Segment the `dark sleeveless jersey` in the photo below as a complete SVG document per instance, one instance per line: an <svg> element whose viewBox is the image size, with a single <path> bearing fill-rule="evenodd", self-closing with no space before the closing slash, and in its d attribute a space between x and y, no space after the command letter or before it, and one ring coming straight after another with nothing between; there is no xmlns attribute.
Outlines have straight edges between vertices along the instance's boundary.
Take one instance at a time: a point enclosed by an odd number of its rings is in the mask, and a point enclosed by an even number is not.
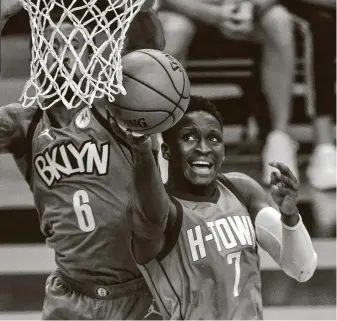
<svg viewBox="0 0 337 321"><path fill-rule="evenodd" d="M262 319L261 281L260 277L259 258L257 251L255 231L249 214L246 208L230 190L222 183L218 182L219 194L213 201L180 199L176 194L174 200L178 209L178 218L171 237L167 242L168 246L158 257L144 265L139 265L151 291L157 302L165 319L200 319L219 320L238 319L242 320L255 319Z"/></svg>
<svg viewBox="0 0 337 321"><path fill-rule="evenodd" d="M31 188L40 217L41 229L47 238L47 244L55 250L56 262L62 273L69 277L82 282L92 282L100 284L112 284L124 282L142 276L132 258L129 246L129 232L125 214L130 200L131 167L132 157L127 145L112 133L108 121L101 116L94 108L86 108L78 111L69 126L64 128L55 128L51 126L46 113L38 112L42 117L35 117L35 125L31 133L32 139L31 153L28 157L28 177Z"/></svg>

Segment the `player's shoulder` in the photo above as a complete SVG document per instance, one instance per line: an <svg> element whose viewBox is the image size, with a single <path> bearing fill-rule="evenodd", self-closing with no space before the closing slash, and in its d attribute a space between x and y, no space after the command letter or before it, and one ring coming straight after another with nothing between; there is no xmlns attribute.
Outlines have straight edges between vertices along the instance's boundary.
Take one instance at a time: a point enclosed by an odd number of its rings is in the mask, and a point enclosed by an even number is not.
<svg viewBox="0 0 337 321"><path fill-rule="evenodd" d="M235 188L243 197L246 201L245 203L249 209L250 214L254 217L260 209L266 206L269 206L269 199L267 194L264 188L254 179L248 175L241 173L235 172L225 173L225 177L233 184Z"/></svg>
<svg viewBox="0 0 337 321"><path fill-rule="evenodd" d="M260 186L260 184L254 179L250 176L244 173L238 172L230 172L226 173L221 175L223 175L235 185L236 187L241 189L242 188L246 187L247 185L249 186L256 187L256 185Z"/></svg>
<svg viewBox="0 0 337 321"><path fill-rule="evenodd" d="M13 115L20 116L27 118L32 118L38 109L38 107L36 106L32 106L28 108L23 107L23 105L17 102L13 102L15 103L12 103L2 106L0 110L2 110L7 113L9 113Z"/></svg>
<svg viewBox="0 0 337 321"><path fill-rule="evenodd" d="M5 110L12 111L17 113L22 112L24 108L23 107L20 103L18 103L14 102L16 103L12 103L5 105L4 104L1 108L0 106L1 110Z"/></svg>
<svg viewBox="0 0 337 321"><path fill-rule="evenodd" d="M223 175L227 178L231 180L232 181L249 181L254 179L250 177L250 176L244 173L238 172L230 172L226 173L221 175Z"/></svg>
<svg viewBox="0 0 337 321"><path fill-rule="evenodd" d="M31 125L38 122L42 114L42 110L35 106L31 106L27 108L23 107L20 103L11 103L0 108L0 117L13 125L13 128L17 129L18 135L22 138L26 136ZM39 110L41 115L36 115ZM34 122L34 116L37 121L37 122ZM35 116L35 115L39 116L38 119Z"/></svg>
<svg viewBox="0 0 337 321"><path fill-rule="evenodd" d="M248 175L243 173L237 172L228 172L230 173L220 174L225 176L234 186L238 191L239 193L248 198L250 198L256 196L261 196L265 194L265 192L263 188L255 179Z"/></svg>

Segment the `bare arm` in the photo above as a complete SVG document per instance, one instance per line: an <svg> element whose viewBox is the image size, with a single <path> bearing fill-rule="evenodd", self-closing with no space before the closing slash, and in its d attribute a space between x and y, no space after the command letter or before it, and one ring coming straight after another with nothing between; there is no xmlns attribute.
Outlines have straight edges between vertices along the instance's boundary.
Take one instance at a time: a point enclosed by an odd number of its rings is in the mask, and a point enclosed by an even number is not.
<svg viewBox="0 0 337 321"><path fill-rule="evenodd" d="M153 259L164 249L166 238L167 226L175 222L176 213L176 209L166 191L161 179L160 171L156 163L153 153L152 147L154 147L150 137L144 136L137 137L128 132L126 132L111 118L111 125L116 135L127 142L131 147L133 159L133 182L131 186L132 200L128 205L127 218L129 226L133 236L132 245L134 256L138 264L143 264Z"/></svg>
<svg viewBox="0 0 337 321"><path fill-rule="evenodd" d="M162 181L159 169L155 161L151 148L151 140L149 139L138 145L132 144L132 149L134 164L133 172L135 192L134 199L136 206L132 214L131 224L134 235L133 245L134 255L138 263L145 263L156 257L163 249L165 244L165 233L168 223L168 219L176 216L176 212L175 207L167 194Z"/></svg>
<svg viewBox="0 0 337 321"><path fill-rule="evenodd" d="M150 223L157 225L161 225L167 218L168 208L170 201L162 182L159 169L156 163L151 149L152 145L150 138L142 138L144 141L138 145L131 145L132 149L134 165L133 172L136 195L139 205L146 219Z"/></svg>

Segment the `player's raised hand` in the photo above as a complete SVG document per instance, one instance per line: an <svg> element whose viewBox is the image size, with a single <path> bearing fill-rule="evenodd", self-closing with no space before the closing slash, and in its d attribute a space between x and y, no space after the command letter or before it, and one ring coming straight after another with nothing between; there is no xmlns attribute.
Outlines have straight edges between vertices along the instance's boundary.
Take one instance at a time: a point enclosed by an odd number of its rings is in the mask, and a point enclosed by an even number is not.
<svg viewBox="0 0 337 321"><path fill-rule="evenodd" d="M276 162L269 162L269 165L279 170L280 171L273 171L271 175L271 194L274 200L279 207L282 213L289 216L297 213L297 205L296 207L299 186L299 182L288 167L282 163Z"/></svg>
<svg viewBox="0 0 337 321"><path fill-rule="evenodd" d="M114 118L111 118L110 121L111 126L115 134L120 138L129 144L134 151L138 151L150 149L152 145L151 139L149 135L146 135L135 133L119 124L117 122Z"/></svg>
<svg viewBox="0 0 337 321"><path fill-rule="evenodd" d="M133 151L141 152L143 150L147 150L151 149L152 145L152 143L151 139L149 135L143 135L135 133L134 133L130 130L126 130L126 134L127 140Z"/></svg>

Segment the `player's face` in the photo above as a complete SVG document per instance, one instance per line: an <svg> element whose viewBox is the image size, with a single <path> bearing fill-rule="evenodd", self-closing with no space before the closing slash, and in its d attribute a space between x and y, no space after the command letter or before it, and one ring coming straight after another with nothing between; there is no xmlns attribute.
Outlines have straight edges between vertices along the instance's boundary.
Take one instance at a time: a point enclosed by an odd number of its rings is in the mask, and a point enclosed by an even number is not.
<svg viewBox="0 0 337 321"><path fill-rule="evenodd" d="M223 135L221 126L214 116L204 111L198 111L186 114L178 124L175 134L177 138L172 140L169 147L170 155L170 165L172 170L172 174L187 180L188 185L197 186L207 186L214 182L221 167L224 155L224 150Z"/></svg>
<svg viewBox="0 0 337 321"><path fill-rule="evenodd" d="M86 42L81 32L80 31L74 32L74 27L71 23L65 22L59 28L60 32L55 33L55 30L51 27L46 28L45 35L44 35L46 39L49 43L52 39L52 46L58 57L60 57L62 66L64 64L70 72L75 64L76 66L75 73L79 80L82 75L79 65L83 64L84 69L88 65L90 57L90 53L87 46L86 47ZM50 72L53 73L54 68L58 69L58 63L53 55L49 54L46 63ZM73 48L76 53L75 55L69 48L64 38L68 39ZM76 59L76 56L80 57L80 59ZM63 37L59 34L62 33ZM77 62L80 60L81 63Z"/></svg>

